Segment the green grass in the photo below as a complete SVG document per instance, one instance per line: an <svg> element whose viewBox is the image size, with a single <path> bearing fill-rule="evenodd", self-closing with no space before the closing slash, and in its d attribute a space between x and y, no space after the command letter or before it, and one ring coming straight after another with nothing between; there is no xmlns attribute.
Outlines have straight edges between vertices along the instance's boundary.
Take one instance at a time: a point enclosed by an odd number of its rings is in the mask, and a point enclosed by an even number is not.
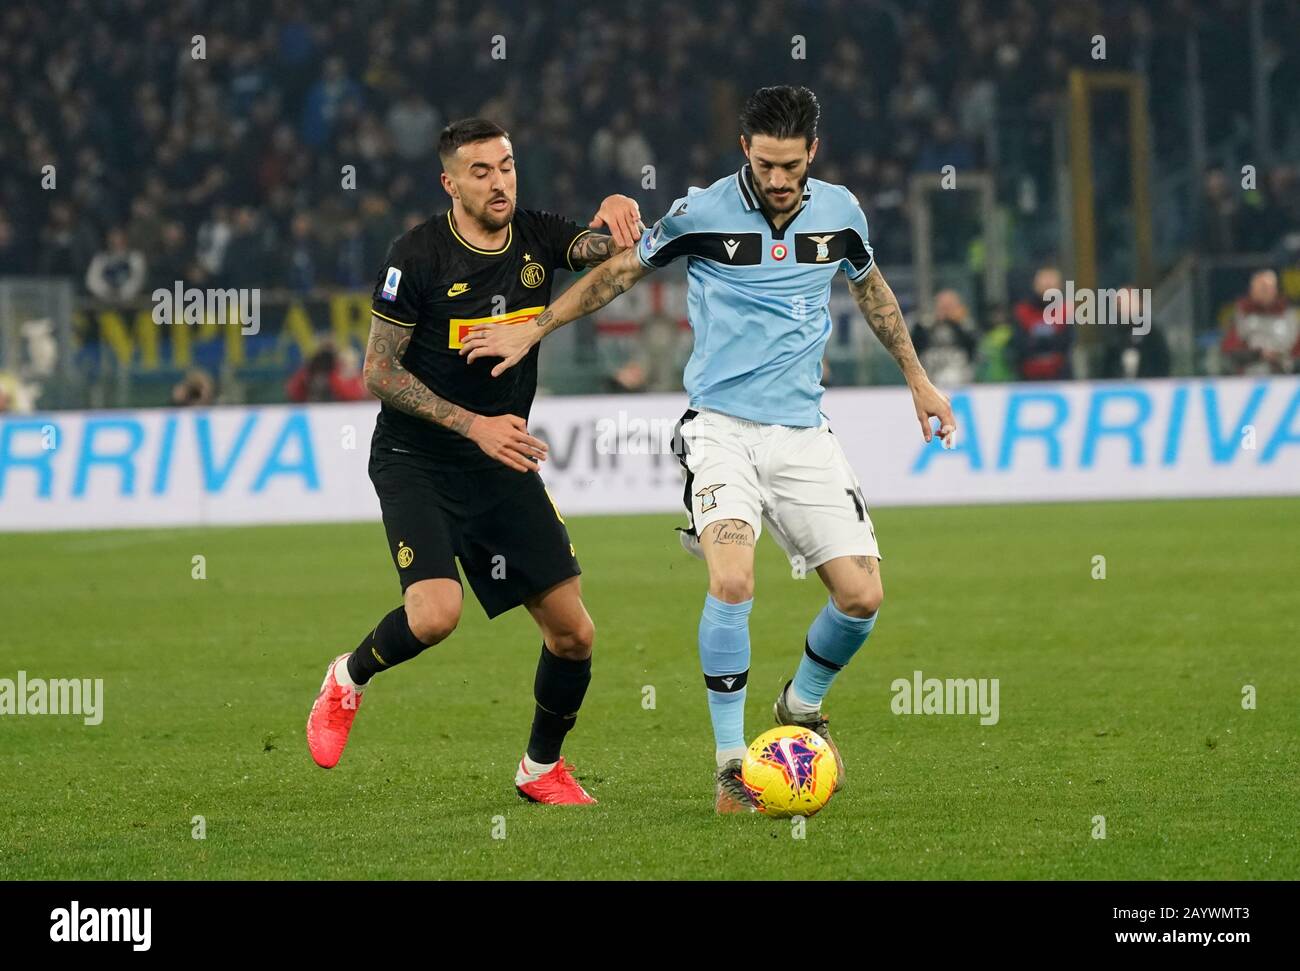
<svg viewBox="0 0 1300 971"><path fill-rule="evenodd" d="M0 718L0 878L1300 878L1300 619L1300 499L875 510L888 598L870 643L836 683L826 706L849 769L849 786L794 840L790 822L712 815L712 748L695 643L705 572L678 548L670 517L569 519L598 633L593 684L566 753L600 805L561 811L522 803L511 778L527 734L538 637L522 610L489 624L472 600L454 637L374 683L341 766L320 771L307 756L302 727L328 658L352 646L399 597L380 525L0 535L0 676L104 678L106 718L94 728L73 717ZM807 625L825 599L817 579L796 581L770 538L760 542L748 715L750 736L769 726L771 699L797 662ZM976 717L893 715L889 682L920 668L927 676L1000 678L1000 723L981 728ZM205 555L208 580L190 579L193 555ZM1257 686L1258 710L1242 710L1244 684ZM1107 580L1090 578L1095 554L1107 557ZM192 816L206 817L207 839L191 838ZM1106 816L1106 839L1091 838L1093 815ZM642 708L644 685L655 686L656 708ZM498 815L507 835L491 838Z"/></svg>

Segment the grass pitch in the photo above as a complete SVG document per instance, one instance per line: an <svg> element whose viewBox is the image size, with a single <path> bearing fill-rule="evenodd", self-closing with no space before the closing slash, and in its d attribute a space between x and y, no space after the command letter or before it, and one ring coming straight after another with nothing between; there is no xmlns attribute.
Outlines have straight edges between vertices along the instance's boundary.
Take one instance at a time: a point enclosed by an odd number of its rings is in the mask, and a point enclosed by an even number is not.
<svg viewBox="0 0 1300 971"><path fill-rule="evenodd" d="M104 678L105 720L92 728L73 715L0 717L0 878L826 878L1300 878L1300 611L1300 499L875 510L887 596L875 634L835 685L825 706L847 763L849 786L796 837L790 821L713 816L711 736L695 645L704 566L680 552L669 516L569 519L597 632L594 681L566 754L600 805L561 811L522 803L511 783L527 735L538 635L522 610L489 624L471 598L454 637L373 683L340 767L324 772L307 755L303 724L329 658L351 647L400 597L380 525L0 535L0 677ZM772 698L798 662L807 625L826 597L816 577L797 581L773 542L760 540L747 727L750 738L769 725ZM890 682L919 670L927 677L1000 679L1000 721L985 727L976 716L894 715ZM193 556L205 556L207 580L191 579ZM1106 557L1106 580L1092 579L1095 555ZM1245 685L1257 690L1257 708L1242 708ZM194 816L205 817L206 839L193 839Z"/></svg>

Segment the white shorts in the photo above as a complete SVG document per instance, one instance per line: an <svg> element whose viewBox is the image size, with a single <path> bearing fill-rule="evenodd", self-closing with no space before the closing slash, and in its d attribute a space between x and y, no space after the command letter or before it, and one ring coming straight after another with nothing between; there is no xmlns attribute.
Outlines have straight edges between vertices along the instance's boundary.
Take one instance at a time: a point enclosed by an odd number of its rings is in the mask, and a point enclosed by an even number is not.
<svg viewBox="0 0 1300 971"><path fill-rule="evenodd" d="M801 565L810 570L840 556L881 556L860 484L824 416L819 427L793 427L758 423L707 410L687 411L678 427L677 451L686 475L684 498L691 525L689 532L696 536L717 520L738 519L753 526L756 540L764 523L789 558L801 557Z"/></svg>

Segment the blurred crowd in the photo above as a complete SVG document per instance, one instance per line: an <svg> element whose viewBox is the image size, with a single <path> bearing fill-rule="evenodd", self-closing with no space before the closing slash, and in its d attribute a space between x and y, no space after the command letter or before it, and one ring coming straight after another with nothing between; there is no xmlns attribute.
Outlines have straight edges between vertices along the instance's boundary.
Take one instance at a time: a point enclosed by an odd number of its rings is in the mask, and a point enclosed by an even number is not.
<svg viewBox="0 0 1300 971"><path fill-rule="evenodd" d="M922 0L914 3L790 2L587 5L579 12L518 0L373 0L344 5L302 0L231 0L185 3L10 0L0 22L0 273L66 273L100 299L124 300L183 278L193 285L280 287L295 291L368 286L391 237L446 204L437 182L436 137L446 121L477 112L499 120L516 136L521 203L584 217L610 191L635 194L651 220L688 185L705 185L737 166L734 112L749 89L776 81L808 83L819 93L825 117L818 176L852 186L870 215L875 246L887 264L911 258L904 177L952 163L960 171L1008 160L991 132L1013 133L1017 197L1050 193L1051 120L1068 68L1091 61L1092 36L1105 32L1108 65L1130 66L1138 52L1181 48L1180 27L1192 7L1223 7L1242 25L1240 3L1097 0L1058 5L1019 0ZM1248 194L1220 172L1209 174L1197 239L1213 252L1269 249L1296 220L1300 183L1284 166ZM1230 54L1240 38L1218 31L1227 50L1202 54L1207 65L1226 64L1212 94L1249 106L1248 89ZM1279 77L1295 76L1296 51L1282 48ZM1157 86L1182 80L1153 71Z"/></svg>
<svg viewBox="0 0 1300 971"><path fill-rule="evenodd" d="M852 187L869 215L875 250L886 267L912 259L906 178L915 171L990 169L1023 234L1038 226L1042 242L1027 259L1051 260L1057 238L1046 211L1055 193L1053 122L1070 68L1092 67L1094 36L1106 37L1108 68L1148 67L1156 158L1176 156L1186 128L1185 25L1198 22L1210 144L1228 144L1253 122L1246 5L1236 0L1082 0L1062 5L1019 0L757 0L753 4L669 2L567 8L522 0L233 0L160 3L155 0L8 0L0 21L0 273L70 276L88 297L113 304L145 298L158 286L260 287L302 294L369 287L391 238L446 205L434 146L445 122L474 113L492 117L512 131L518 152L520 203L586 220L604 195L618 190L638 198L649 223L688 185L704 185L738 167L735 114L748 91L773 82L809 84L823 103L822 145L815 174ZM1043 323L1036 302L1056 271L1045 265L1022 300L971 315L955 291L936 295L933 318L915 321L923 355L986 378L1069 376L1074 328ZM1300 176L1293 165L1262 165L1250 180L1217 156L1183 222L1184 246L1209 254L1274 253L1276 266L1300 253ZM1280 350L1294 315L1274 284L1253 283L1221 347L1225 369L1295 369L1294 352ZM1299 4L1267 0L1273 138L1278 146L1300 144L1294 92L1300 85ZM1168 352L1155 340L1106 349L1106 370L1118 374L1168 370ZM972 262L971 232L936 199L935 259ZM1124 181L1123 150L1097 152L1099 194ZM336 356L285 393L324 394L320 376L347 365ZM615 383L628 387L671 380L633 361ZM202 401L211 395L210 381L184 379L176 399Z"/></svg>

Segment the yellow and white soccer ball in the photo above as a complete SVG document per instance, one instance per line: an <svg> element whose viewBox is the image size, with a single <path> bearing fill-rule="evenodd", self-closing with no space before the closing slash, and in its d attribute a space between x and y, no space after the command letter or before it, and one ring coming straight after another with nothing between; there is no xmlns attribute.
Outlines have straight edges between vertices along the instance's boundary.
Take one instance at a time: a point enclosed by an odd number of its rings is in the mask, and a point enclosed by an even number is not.
<svg viewBox="0 0 1300 971"><path fill-rule="evenodd" d="M760 811L771 817L786 818L798 815L810 816L821 810L831 798L837 781L838 769L834 753L822 738L810 730L795 726L782 726L765 732L750 745L742 764L742 779Z"/></svg>

